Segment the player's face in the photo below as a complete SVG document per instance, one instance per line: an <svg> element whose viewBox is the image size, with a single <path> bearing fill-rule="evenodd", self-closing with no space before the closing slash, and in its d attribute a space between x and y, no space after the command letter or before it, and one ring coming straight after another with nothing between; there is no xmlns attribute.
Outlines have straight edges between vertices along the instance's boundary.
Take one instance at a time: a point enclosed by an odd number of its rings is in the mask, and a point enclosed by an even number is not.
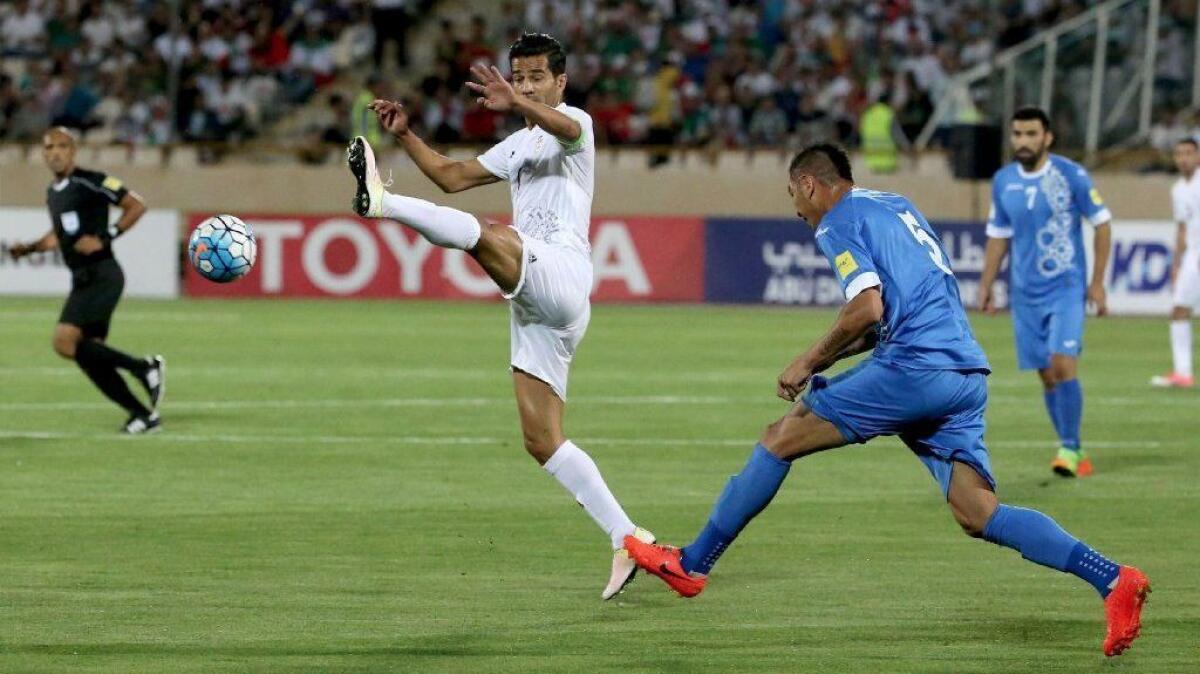
<svg viewBox="0 0 1200 674"><path fill-rule="evenodd" d="M512 83L518 93L533 101L554 107L561 103L567 79L565 74L556 76L552 74L546 54L513 58L511 62L513 76Z"/></svg>
<svg viewBox="0 0 1200 674"><path fill-rule="evenodd" d="M1028 169L1034 167L1042 161L1048 151L1053 139L1053 134L1043 127L1041 120L1013 120L1011 131L1011 142L1015 159Z"/></svg>
<svg viewBox="0 0 1200 674"><path fill-rule="evenodd" d="M73 166L75 153L75 146L73 140L63 133L53 132L45 135L43 139L43 152L45 161L49 169L56 174L61 175L68 172Z"/></svg>
<svg viewBox="0 0 1200 674"><path fill-rule="evenodd" d="M1193 172L1197 167L1197 163L1200 158L1200 152L1197 151L1197 146L1188 142L1182 142L1176 144L1174 148L1173 157L1176 168L1181 173L1187 174Z"/></svg>
<svg viewBox="0 0 1200 674"><path fill-rule="evenodd" d="M817 185L815 179L806 175L801 175L790 178L787 191L793 202L795 212L811 226L815 226L818 218L814 219L814 201Z"/></svg>

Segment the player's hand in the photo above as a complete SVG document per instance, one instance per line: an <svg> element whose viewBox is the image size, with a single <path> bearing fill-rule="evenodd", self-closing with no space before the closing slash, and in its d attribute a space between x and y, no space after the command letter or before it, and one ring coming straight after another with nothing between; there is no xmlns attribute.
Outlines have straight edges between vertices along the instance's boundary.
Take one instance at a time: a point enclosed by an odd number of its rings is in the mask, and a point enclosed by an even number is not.
<svg viewBox="0 0 1200 674"><path fill-rule="evenodd" d="M104 248L103 243L97 236L91 235L83 235L74 243L73 248L75 251L83 255L89 255L100 251Z"/></svg>
<svg viewBox="0 0 1200 674"><path fill-rule="evenodd" d="M9 247L9 255L13 260L17 260L36 251L36 246L32 244L23 244L19 243Z"/></svg>
<svg viewBox="0 0 1200 674"><path fill-rule="evenodd" d="M1097 316L1103 316L1107 315L1107 297L1106 290L1102 284L1091 284L1088 289L1087 296L1088 301L1096 307Z"/></svg>
<svg viewBox="0 0 1200 674"><path fill-rule="evenodd" d="M409 132L409 121L408 114L403 105L398 101L392 101L377 99L368 105L368 109L373 110L376 114L382 128L397 138L404 136Z"/></svg>
<svg viewBox="0 0 1200 674"><path fill-rule="evenodd" d="M513 87L503 76L495 66L485 68L481 65L473 65L470 70L477 82L467 81L466 86L480 96L476 100L490 110L498 112L507 112L513 108L519 95Z"/></svg>
<svg viewBox="0 0 1200 674"><path fill-rule="evenodd" d="M814 372L813 368L802 357L795 360L779 375L777 385L777 396L792 403L797 399L807 386Z"/></svg>
<svg viewBox="0 0 1200 674"><path fill-rule="evenodd" d="M997 311L994 300L991 286L979 286L979 307L980 311L990 314L995 314Z"/></svg>

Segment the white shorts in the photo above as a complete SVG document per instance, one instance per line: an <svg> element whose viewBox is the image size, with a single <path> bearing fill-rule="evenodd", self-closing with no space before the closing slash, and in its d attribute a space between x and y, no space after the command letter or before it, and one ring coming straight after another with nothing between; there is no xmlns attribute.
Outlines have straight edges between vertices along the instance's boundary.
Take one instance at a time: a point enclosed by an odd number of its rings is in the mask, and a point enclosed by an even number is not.
<svg viewBox="0 0 1200 674"><path fill-rule="evenodd" d="M569 367L579 343L585 334L590 318L590 295L593 278L592 264L588 254L571 247L555 245L522 236L524 251L520 280L512 293L503 296L510 301L511 350L510 363L512 369L523 371L549 384L557 395L565 401Z"/></svg>
<svg viewBox="0 0 1200 674"><path fill-rule="evenodd" d="M1193 308L1200 304L1200 250L1191 249L1185 251L1176 280L1173 293L1173 306Z"/></svg>

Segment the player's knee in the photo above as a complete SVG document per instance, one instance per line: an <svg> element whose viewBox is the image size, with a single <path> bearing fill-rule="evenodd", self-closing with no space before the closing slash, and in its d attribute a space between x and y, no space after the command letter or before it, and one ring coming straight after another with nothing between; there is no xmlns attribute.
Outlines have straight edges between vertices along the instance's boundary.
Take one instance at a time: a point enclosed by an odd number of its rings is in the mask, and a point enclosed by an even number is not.
<svg viewBox="0 0 1200 674"><path fill-rule="evenodd" d="M988 520L976 516L966 515L955 512L955 518L964 534L972 538L982 538Z"/></svg>
<svg viewBox="0 0 1200 674"><path fill-rule="evenodd" d="M75 340L65 336L55 335L52 341L52 347L56 354L65 359L72 360L75 358L77 343Z"/></svg>
<svg viewBox="0 0 1200 674"><path fill-rule="evenodd" d="M770 424L764 429L759 442L772 453L781 458L786 458L787 444L782 420Z"/></svg>
<svg viewBox="0 0 1200 674"><path fill-rule="evenodd" d="M523 443L526 450L539 464L543 464L550 459L561 443L555 443L553 439L546 435L542 434L525 432L523 435Z"/></svg>

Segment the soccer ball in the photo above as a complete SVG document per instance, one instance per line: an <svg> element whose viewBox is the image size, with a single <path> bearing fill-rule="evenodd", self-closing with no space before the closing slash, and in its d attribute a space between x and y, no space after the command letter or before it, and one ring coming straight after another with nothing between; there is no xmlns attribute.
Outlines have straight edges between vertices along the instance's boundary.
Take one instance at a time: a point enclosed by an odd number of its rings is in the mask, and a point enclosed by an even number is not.
<svg viewBox="0 0 1200 674"><path fill-rule="evenodd" d="M249 271L255 262L257 249L256 242L252 229L240 219L231 215L217 215L203 221L194 230L189 240L188 257L196 271L208 280L220 283L226 283L239 279Z"/></svg>

